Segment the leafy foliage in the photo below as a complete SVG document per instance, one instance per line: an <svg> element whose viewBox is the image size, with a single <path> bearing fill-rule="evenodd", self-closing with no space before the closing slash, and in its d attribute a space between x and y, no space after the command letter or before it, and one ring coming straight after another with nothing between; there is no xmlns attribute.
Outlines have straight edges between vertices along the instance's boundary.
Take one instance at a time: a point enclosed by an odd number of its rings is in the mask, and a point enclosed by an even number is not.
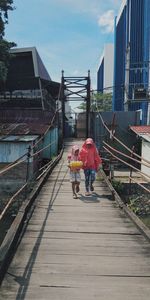
<svg viewBox="0 0 150 300"><path fill-rule="evenodd" d="M92 103L92 110L95 111L111 111L112 109L112 93L103 93L97 92L99 93L93 94L93 95L91 103Z"/></svg>
<svg viewBox="0 0 150 300"><path fill-rule="evenodd" d="M0 39L0 81L5 81L7 77L7 73L9 64L9 61L11 57L11 55L9 51L14 45L15 47L15 43L6 41L7 40L2 39L1 41Z"/></svg>
<svg viewBox="0 0 150 300"><path fill-rule="evenodd" d="M111 182L114 188L119 195L123 192L123 186L122 182L117 180L113 179L112 182Z"/></svg>
<svg viewBox="0 0 150 300"><path fill-rule="evenodd" d="M101 93L100 92L92 94L91 99L91 111L111 111L112 109L112 94L110 93ZM86 104L87 103L83 102L79 105L78 109L85 110L86 110Z"/></svg>
<svg viewBox="0 0 150 300"><path fill-rule="evenodd" d="M10 50L13 47L17 45L13 42L10 42L4 39L5 31L5 24L8 24L8 11L14 9L13 4L13 0L0 0L0 81L5 81L7 77L8 68L10 57L11 57Z"/></svg>
<svg viewBox="0 0 150 300"><path fill-rule="evenodd" d="M13 5L13 0L0 0L0 38L2 38L4 36L5 24L9 23L8 22L8 10L13 10L12 3Z"/></svg>

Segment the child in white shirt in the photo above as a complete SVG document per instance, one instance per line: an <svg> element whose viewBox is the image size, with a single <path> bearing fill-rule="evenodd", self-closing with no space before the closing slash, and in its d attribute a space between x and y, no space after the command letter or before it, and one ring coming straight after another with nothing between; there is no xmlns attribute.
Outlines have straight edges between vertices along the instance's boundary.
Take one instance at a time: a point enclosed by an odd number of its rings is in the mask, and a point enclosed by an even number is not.
<svg viewBox="0 0 150 300"><path fill-rule="evenodd" d="M79 149L78 145L74 145L71 150L71 153L68 154L68 166L70 169L70 181L72 184L73 198L77 199L77 194L80 190L80 180L81 182L80 168L78 167L73 167L71 166L71 162L74 162L79 161Z"/></svg>

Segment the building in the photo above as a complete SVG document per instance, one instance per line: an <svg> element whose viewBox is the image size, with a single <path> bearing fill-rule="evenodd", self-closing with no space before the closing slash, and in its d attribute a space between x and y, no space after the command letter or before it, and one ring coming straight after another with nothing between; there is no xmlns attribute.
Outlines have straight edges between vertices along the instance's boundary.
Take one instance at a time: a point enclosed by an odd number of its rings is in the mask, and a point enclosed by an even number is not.
<svg viewBox="0 0 150 300"><path fill-rule="evenodd" d="M114 62L114 78L113 101L113 107L114 111L118 111L129 110L134 111L140 109L142 112L142 124L147 124L148 120L148 107L150 72L149 64L150 48L150 0L124 0L117 18L116 17L115 32L115 39Z"/></svg>
<svg viewBox="0 0 150 300"><path fill-rule="evenodd" d="M113 78L114 60L114 45L110 43L111 44L105 44L103 55L101 56L100 63L97 74L97 89L99 92L106 93L110 93L112 92L113 82Z"/></svg>
<svg viewBox="0 0 150 300"><path fill-rule="evenodd" d="M140 141L141 151L141 155L143 164L141 164L141 172L142 172L148 176L150 176L150 163L144 164L145 161L143 159L147 160L147 162L150 162L150 127L149 125L147 126L131 126L130 128L136 135Z"/></svg>
<svg viewBox="0 0 150 300"><path fill-rule="evenodd" d="M17 48L10 51L12 55L9 66L7 79L5 83L0 82L0 102L2 108L9 107L22 107L26 108L35 107L36 109L49 110L55 110L57 104L52 100L57 100L60 86L60 84L52 80L47 71L35 47L29 47L27 48Z"/></svg>
<svg viewBox="0 0 150 300"><path fill-rule="evenodd" d="M58 143L59 137L57 109L57 102L60 89L60 84L56 82L52 81L35 47L16 49L11 51L12 55L8 71L7 81L3 84L0 85L0 165L1 169L4 166L17 160L21 157L26 155L26 160L22 159L22 164L15 170L5 174L5 182L9 180L18 182L16 181L18 175L19 182L26 180L26 175L28 159L27 153L30 145L31 147L33 156L30 160L30 177L35 176L41 164L50 160L58 153ZM36 154L39 151L44 147L44 150ZM1 175L0 181L2 181L2 177Z"/></svg>

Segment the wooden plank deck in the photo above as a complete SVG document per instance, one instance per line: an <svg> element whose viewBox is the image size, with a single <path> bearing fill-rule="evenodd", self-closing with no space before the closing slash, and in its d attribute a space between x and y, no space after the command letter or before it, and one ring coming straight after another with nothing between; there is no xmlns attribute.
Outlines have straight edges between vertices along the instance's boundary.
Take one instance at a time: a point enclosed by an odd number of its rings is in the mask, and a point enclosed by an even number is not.
<svg viewBox="0 0 150 300"><path fill-rule="evenodd" d="M106 185L102 180L95 183L95 192L92 197L84 197L84 182L81 183L81 192L78 199L72 199L71 185L69 182L69 175L66 164L66 155L65 151L63 157L55 169L42 189L38 197L36 207L30 220L29 224L5 277L0 290L0 299L55 300L91 300L95 299L102 300L150 300L150 245L126 216L123 211L118 208L116 203L112 201L110 192Z"/></svg>

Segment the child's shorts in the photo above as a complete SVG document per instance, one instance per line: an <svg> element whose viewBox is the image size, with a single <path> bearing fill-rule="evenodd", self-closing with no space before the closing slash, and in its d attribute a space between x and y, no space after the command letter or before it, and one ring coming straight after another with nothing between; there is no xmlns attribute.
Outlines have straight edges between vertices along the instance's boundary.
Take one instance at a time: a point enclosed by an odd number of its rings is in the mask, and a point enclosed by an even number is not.
<svg viewBox="0 0 150 300"><path fill-rule="evenodd" d="M80 182L81 181L81 177L80 172L74 172L70 171L70 182Z"/></svg>

